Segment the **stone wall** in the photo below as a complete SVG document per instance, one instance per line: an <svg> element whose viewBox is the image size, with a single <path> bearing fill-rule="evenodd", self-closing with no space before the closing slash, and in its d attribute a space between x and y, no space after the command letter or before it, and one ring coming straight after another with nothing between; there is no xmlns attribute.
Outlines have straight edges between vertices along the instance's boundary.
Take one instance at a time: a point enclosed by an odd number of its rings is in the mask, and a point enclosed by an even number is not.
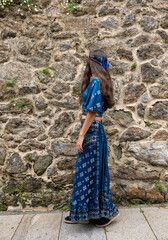
<svg viewBox="0 0 168 240"><path fill-rule="evenodd" d="M0 10L0 134L0 210L8 210L12 208L28 208L41 206L55 208L64 208L70 204L77 153L75 146L80 129L81 106L76 103L84 70L89 51L101 48L107 52L110 65L110 71L114 86L116 105L104 113L103 121L108 143L108 159L113 199L114 203L143 203L164 202L168 201L168 60L168 1L146 0L120 0L106 1L98 0L78 1L77 11L70 13L61 10L57 0L41 0L37 13L22 11L18 12L16 7Z"/></svg>

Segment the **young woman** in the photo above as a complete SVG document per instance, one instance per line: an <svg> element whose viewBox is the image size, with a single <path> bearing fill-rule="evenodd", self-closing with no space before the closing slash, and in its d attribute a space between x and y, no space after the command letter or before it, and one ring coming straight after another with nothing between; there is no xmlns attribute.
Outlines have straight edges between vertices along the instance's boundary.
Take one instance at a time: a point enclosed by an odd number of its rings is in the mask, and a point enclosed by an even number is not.
<svg viewBox="0 0 168 240"><path fill-rule="evenodd" d="M78 153L74 178L73 187L71 207L69 216L65 217L64 222L69 223L89 223L91 219L95 219L97 227L103 227L108 225L120 215L119 211L112 201L112 197L110 189L110 183L107 152L107 140L102 121L102 116L104 112L115 104L114 99L112 81L108 70L109 64L106 53L101 50L97 50L92 53L89 56L85 70L83 80L81 86L81 93L79 97L79 103L82 104L82 111L81 128L76 145Z"/></svg>

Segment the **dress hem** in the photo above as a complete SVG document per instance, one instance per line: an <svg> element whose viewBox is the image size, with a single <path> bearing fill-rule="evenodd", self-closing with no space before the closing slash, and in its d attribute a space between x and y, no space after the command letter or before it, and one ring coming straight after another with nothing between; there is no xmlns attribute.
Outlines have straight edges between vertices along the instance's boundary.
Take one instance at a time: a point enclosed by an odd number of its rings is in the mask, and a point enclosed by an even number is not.
<svg viewBox="0 0 168 240"><path fill-rule="evenodd" d="M110 216L110 217L103 213L99 214L99 216L91 216L89 213L90 216L88 218L84 218L84 217L79 219L72 217L72 214L71 217L71 221L86 221L90 219L99 219L103 217L109 219L110 220L114 218L115 216L119 214L119 211L118 208L116 212L113 212L112 216ZM83 213L82 216L84 216ZM79 217L79 214L78 215Z"/></svg>
<svg viewBox="0 0 168 240"><path fill-rule="evenodd" d="M100 219L102 217L106 218L110 220L114 218L119 212L118 208L114 205L113 209L109 210L107 207L107 209L103 209L101 210L97 209L91 210L85 214L81 210L81 213L74 210L74 212L71 208L70 213L71 221L86 221L90 219ZM96 212L100 212L98 214L98 216Z"/></svg>

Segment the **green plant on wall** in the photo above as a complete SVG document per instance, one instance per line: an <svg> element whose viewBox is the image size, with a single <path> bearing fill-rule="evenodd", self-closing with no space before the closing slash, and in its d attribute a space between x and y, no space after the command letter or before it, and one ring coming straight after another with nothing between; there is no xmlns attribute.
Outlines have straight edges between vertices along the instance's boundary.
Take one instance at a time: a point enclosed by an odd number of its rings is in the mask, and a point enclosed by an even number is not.
<svg viewBox="0 0 168 240"><path fill-rule="evenodd" d="M147 200L146 203L148 205L152 205L154 202L154 200L149 201L151 200Z"/></svg>
<svg viewBox="0 0 168 240"><path fill-rule="evenodd" d="M32 159L31 160L31 155L29 154L25 154L27 155L23 158L27 161L31 161Z"/></svg>
<svg viewBox="0 0 168 240"><path fill-rule="evenodd" d="M13 102L19 97L15 95L16 96L9 96L8 100L9 100L11 104Z"/></svg>
<svg viewBox="0 0 168 240"><path fill-rule="evenodd" d="M17 77L16 77L12 80L7 80L6 78L6 85L9 87L14 87L16 82Z"/></svg>
<svg viewBox="0 0 168 240"><path fill-rule="evenodd" d="M145 121L145 125L147 126L151 126L151 122L149 121Z"/></svg>
<svg viewBox="0 0 168 240"><path fill-rule="evenodd" d="M31 11L33 10L37 12L38 11L37 6L34 2L33 4L33 1L29 0L0 0L0 10L4 9L8 7L16 6L20 7L18 9L19 12L22 9L27 11Z"/></svg>
<svg viewBox="0 0 168 240"><path fill-rule="evenodd" d="M139 202L137 201L131 201L132 204L137 206L138 204L139 206Z"/></svg>
<svg viewBox="0 0 168 240"><path fill-rule="evenodd" d="M165 192L165 190L162 184L163 183L157 182L159 181L154 181L154 183L159 192L161 193Z"/></svg>
<svg viewBox="0 0 168 240"><path fill-rule="evenodd" d="M16 188L9 192L8 193L9 195L13 194L15 194L13 195L18 194L19 200L22 204L23 202L27 201L27 196L25 195L23 195L24 189L24 184L22 181L20 184L20 188L17 188L16 186Z"/></svg>
<svg viewBox="0 0 168 240"><path fill-rule="evenodd" d="M131 66L131 70L136 68L137 66L137 62L135 60L134 62Z"/></svg>
<svg viewBox="0 0 168 240"><path fill-rule="evenodd" d="M27 102L21 101L17 103L18 108L19 107L22 107L30 105L34 105L33 104L32 102Z"/></svg>
<svg viewBox="0 0 168 240"><path fill-rule="evenodd" d="M49 67L47 67L43 69L42 72L43 74L48 75L51 77L52 77L52 75L49 69Z"/></svg>
<svg viewBox="0 0 168 240"><path fill-rule="evenodd" d="M67 11L72 12L76 12L77 10L77 6L78 4L73 1L75 0L73 0L67 4Z"/></svg>
<svg viewBox="0 0 168 240"><path fill-rule="evenodd" d="M57 185L55 185L59 188L61 188L65 185L62 183L57 183Z"/></svg>
<svg viewBox="0 0 168 240"><path fill-rule="evenodd" d="M35 74L40 81L42 83L47 84L50 80L51 78L55 78L56 76L56 71L52 69L52 71L49 66L47 66L45 67L41 70L35 71Z"/></svg>
<svg viewBox="0 0 168 240"><path fill-rule="evenodd" d="M73 0L63 0L59 5L59 7L63 10L67 12L69 12L73 13L77 11L77 8L78 4Z"/></svg>

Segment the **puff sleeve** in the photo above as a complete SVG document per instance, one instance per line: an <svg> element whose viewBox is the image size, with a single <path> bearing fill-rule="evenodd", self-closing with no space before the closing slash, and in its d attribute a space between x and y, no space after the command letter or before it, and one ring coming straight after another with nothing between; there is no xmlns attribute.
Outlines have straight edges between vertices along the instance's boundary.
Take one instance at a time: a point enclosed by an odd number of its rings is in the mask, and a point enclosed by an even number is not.
<svg viewBox="0 0 168 240"><path fill-rule="evenodd" d="M95 78L90 84L89 88L87 89L87 93L83 102L83 104L84 108L88 110L88 111L97 112L101 112L101 113L103 112L102 105L102 93L100 85L99 80Z"/></svg>

